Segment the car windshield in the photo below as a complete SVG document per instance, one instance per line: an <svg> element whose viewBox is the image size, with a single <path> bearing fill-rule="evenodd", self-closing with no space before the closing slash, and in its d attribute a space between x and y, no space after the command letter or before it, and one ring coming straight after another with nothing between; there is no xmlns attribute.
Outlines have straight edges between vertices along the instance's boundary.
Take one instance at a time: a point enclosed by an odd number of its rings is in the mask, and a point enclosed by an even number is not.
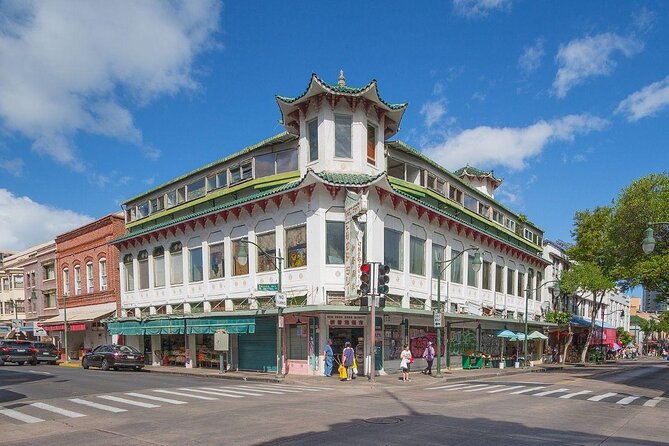
<svg viewBox="0 0 669 446"><path fill-rule="evenodd" d="M123 353L139 353L139 351L133 347L125 345L121 346L119 346L118 345L117 350Z"/></svg>
<svg viewBox="0 0 669 446"><path fill-rule="evenodd" d="M38 342L33 343L33 345L36 348L42 349L47 348L47 344Z"/></svg>

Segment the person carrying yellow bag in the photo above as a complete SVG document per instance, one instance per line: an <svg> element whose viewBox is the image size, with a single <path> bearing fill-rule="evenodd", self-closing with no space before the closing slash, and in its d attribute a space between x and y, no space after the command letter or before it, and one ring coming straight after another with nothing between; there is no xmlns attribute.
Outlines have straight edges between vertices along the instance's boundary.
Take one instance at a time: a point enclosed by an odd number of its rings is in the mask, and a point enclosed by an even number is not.
<svg viewBox="0 0 669 446"><path fill-rule="evenodd" d="M339 363L338 371L340 380L346 380L347 378L347 371L345 366L341 363Z"/></svg>

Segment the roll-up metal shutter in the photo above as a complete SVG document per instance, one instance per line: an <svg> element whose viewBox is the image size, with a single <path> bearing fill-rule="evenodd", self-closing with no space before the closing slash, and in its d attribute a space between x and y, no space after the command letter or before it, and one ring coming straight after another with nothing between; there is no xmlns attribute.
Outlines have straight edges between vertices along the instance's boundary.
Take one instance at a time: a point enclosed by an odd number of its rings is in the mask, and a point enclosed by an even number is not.
<svg viewBox="0 0 669 446"><path fill-rule="evenodd" d="M257 317L255 321L255 333L244 334L240 334L238 338L239 353L238 355L239 369L268 372L276 372L276 318L263 318Z"/></svg>

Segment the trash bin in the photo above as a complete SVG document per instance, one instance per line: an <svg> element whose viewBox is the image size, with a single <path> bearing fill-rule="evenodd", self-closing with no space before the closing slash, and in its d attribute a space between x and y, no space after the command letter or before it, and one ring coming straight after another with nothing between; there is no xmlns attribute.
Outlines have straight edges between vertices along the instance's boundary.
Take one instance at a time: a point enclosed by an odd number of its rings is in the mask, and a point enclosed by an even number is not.
<svg viewBox="0 0 669 446"><path fill-rule="evenodd" d="M471 361L470 363L471 357L467 355L462 355L462 368L465 369L470 369L471 367Z"/></svg>

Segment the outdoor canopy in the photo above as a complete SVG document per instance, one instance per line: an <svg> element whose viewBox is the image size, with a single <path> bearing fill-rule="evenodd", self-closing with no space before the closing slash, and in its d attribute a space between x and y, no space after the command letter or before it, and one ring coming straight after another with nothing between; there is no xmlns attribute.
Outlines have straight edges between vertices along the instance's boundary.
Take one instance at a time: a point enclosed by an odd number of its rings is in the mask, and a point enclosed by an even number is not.
<svg viewBox="0 0 669 446"><path fill-rule="evenodd" d="M200 317L192 318L182 318L163 318L139 320L134 319L130 320L113 320L107 322L107 329L110 335L150 335L173 334L213 334L218 330L224 329L229 333L238 334L255 333L255 318Z"/></svg>
<svg viewBox="0 0 669 446"><path fill-rule="evenodd" d="M545 340L549 338L540 332L535 330L536 331L534 331L528 335L527 339L530 340L536 339L540 339Z"/></svg>

